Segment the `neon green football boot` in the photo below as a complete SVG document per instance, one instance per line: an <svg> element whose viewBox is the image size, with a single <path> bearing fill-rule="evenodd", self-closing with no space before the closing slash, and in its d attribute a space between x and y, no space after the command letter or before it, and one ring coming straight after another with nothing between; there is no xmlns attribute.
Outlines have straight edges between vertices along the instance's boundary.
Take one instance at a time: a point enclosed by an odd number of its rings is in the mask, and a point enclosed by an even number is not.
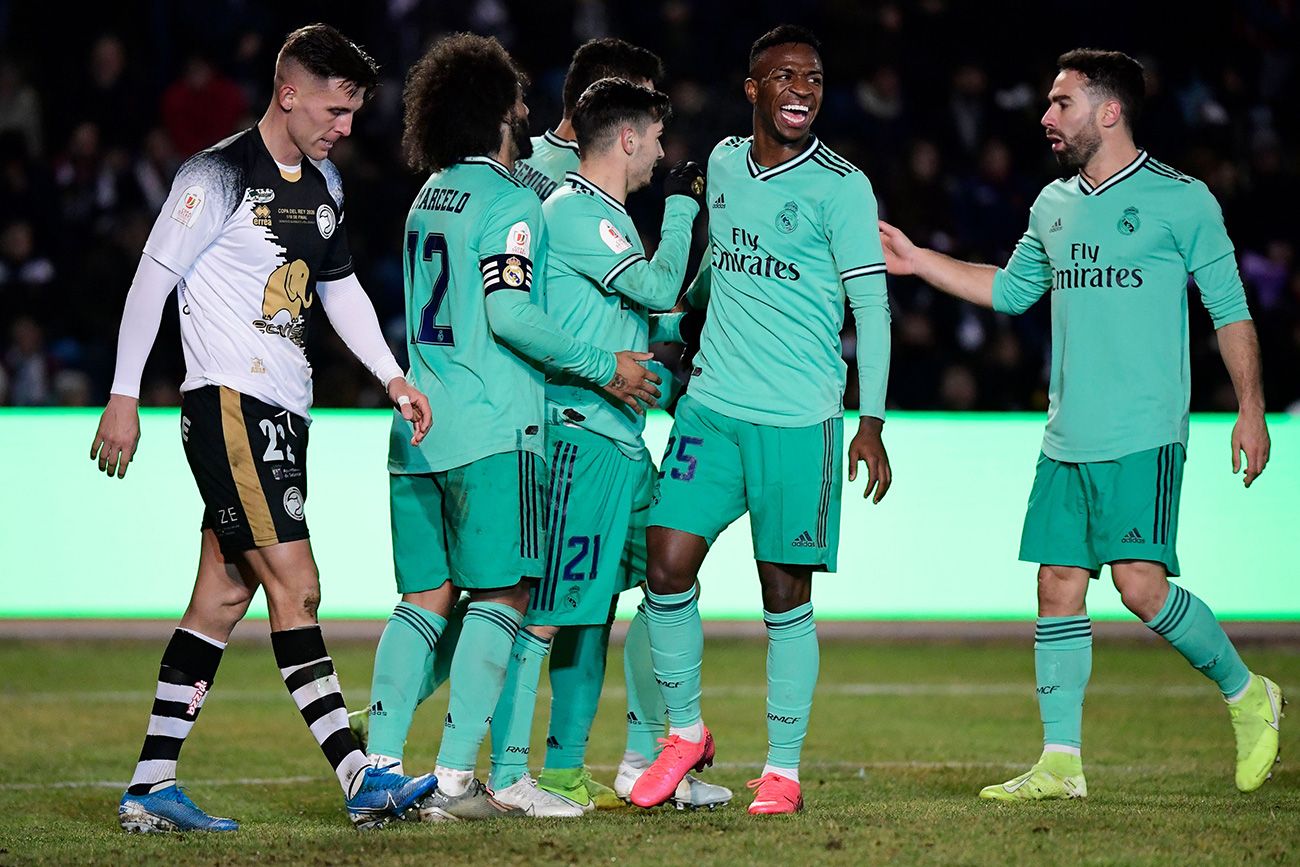
<svg viewBox="0 0 1300 867"><path fill-rule="evenodd" d="M979 793L979 798L1009 801L1023 801L1086 798L1087 788L1082 769L1081 757L1066 753L1053 751L1043 753L1038 761L1029 771L1006 782L985 787Z"/></svg>
<svg viewBox="0 0 1300 867"><path fill-rule="evenodd" d="M1242 698L1228 704L1236 741L1236 787L1243 792L1251 792L1261 787L1272 775L1274 765L1280 761L1279 748L1279 729L1285 703L1281 689L1266 677L1252 673L1250 682Z"/></svg>
<svg viewBox="0 0 1300 867"><path fill-rule="evenodd" d="M585 810L617 808L623 806L613 789L594 780L586 766L574 769L544 769L538 778L538 787L575 802Z"/></svg>

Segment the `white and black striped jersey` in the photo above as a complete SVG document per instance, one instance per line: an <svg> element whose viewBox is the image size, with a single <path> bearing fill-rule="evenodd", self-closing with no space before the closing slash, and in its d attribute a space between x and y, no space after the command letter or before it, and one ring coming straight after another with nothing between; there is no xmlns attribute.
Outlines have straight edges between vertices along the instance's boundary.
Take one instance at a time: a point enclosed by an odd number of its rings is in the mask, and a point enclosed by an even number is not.
<svg viewBox="0 0 1300 867"><path fill-rule="evenodd" d="M286 171L270 155L256 125L192 157L181 167L145 246L145 253L181 277L178 289L181 331L187 370L182 392L211 384L223 385L308 418L312 398L311 368L305 352L306 331L318 281L340 280L353 272L344 221L341 177L331 162L304 159L298 172Z"/></svg>

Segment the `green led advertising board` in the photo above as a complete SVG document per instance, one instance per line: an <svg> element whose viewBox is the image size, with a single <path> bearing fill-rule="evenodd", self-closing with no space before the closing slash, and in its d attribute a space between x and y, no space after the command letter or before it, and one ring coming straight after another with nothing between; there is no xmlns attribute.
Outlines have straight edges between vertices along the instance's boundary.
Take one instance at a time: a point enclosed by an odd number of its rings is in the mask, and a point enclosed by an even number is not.
<svg viewBox="0 0 1300 867"><path fill-rule="evenodd" d="M0 410L0 440L6 464L0 496L0 617L176 617L185 609L198 557L201 504L181 451L178 410L145 410L139 456L125 480L106 479L87 458L99 412L93 410ZM1022 619L1034 615L1035 568L1016 559L1021 521L1041 438L1042 416L896 413L885 426L895 483L885 502L874 507L861 498L864 478L845 487L838 572L816 577L813 600L822 619ZM1249 491L1230 473L1231 416L1194 416L1184 484L1178 542L1184 584L1198 593L1225 619L1300 619L1300 419L1270 416L1274 455L1267 471ZM381 411L320 410L312 426L309 458L310 496L306 510L323 587L322 618L385 617L396 601L389 545L386 461L389 414ZM747 520L741 519L721 535L702 570L701 610L707 618L757 618L761 608ZM1093 589L1088 606L1096 618L1128 617L1106 575ZM652 412L646 435L653 454L661 453L672 419ZM641 595L634 590L622 598L625 617ZM251 616L266 616L259 600Z"/></svg>

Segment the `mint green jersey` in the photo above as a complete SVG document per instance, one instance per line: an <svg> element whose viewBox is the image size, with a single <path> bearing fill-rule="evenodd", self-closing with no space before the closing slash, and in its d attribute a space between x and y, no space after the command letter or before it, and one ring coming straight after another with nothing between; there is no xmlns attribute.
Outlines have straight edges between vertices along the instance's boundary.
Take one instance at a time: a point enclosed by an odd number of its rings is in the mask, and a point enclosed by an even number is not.
<svg viewBox="0 0 1300 867"><path fill-rule="evenodd" d="M568 172L577 170L580 162L577 142L563 140L553 131L547 131L544 135L531 138L533 153L529 158L515 162L514 176L535 192L540 201L544 201L559 187Z"/></svg>
<svg viewBox="0 0 1300 867"><path fill-rule="evenodd" d="M1052 347L1048 418L1042 449L1049 458L1070 463L1110 460L1176 442L1187 446L1190 381L1188 318L1188 278L1193 276L1216 329L1249 317L1244 291L1218 203L1205 185L1150 158L1143 150L1132 163L1095 188L1080 176L1048 184L1031 207L1029 226L1005 268L995 275L992 300L997 310L1018 315L1051 289Z"/></svg>
<svg viewBox="0 0 1300 867"><path fill-rule="evenodd" d="M390 440L389 471L393 473L429 473L451 469L493 454L517 449L543 454L543 373L494 336L487 317L486 295L494 291L529 291L534 304L543 304L541 281L532 278L545 267L545 232L538 198L502 165L490 157L472 157L430 176L414 200L406 222L404 274L408 347L410 358L409 382L428 396L434 421L419 447L409 445L409 425L396 415Z"/></svg>
<svg viewBox="0 0 1300 867"><path fill-rule="evenodd" d="M653 312L673 308L685 274L693 221L699 206L687 196L675 195L666 199L660 243L653 260L647 259L637 228L623 205L574 171L542 207L547 229L546 310L572 337L604 349L646 351L651 341ZM639 461L646 453L642 437L644 417L600 390L569 376L556 375L546 385L547 418L550 423L575 426L609 438L630 457Z"/></svg>
<svg viewBox="0 0 1300 867"><path fill-rule="evenodd" d="M728 138L715 147L708 161L706 193L710 241L708 313L689 393L712 410L751 423L802 428L842 414L846 373L840 338L847 296L857 321L857 349L862 414L883 418L890 345L884 258L877 228L877 204L866 176L812 136L806 151L770 169L758 166L751 155L752 138Z"/></svg>

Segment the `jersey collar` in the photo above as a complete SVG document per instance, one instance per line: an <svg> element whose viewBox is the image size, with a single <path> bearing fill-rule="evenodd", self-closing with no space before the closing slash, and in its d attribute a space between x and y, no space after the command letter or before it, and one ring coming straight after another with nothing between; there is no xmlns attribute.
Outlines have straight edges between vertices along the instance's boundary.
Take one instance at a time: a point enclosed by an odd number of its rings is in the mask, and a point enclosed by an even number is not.
<svg viewBox="0 0 1300 867"><path fill-rule="evenodd" d="M795 168L812 157L815 152L820 148L820 143L816 136L810 136L809 146L800 154L773 167L761 169L753 159L752 154L753 143L751 138L746 155L746 160L749 172L752 177L758 180L764 181Z"/></svg>
<svg viewBox="0 0 1300 867"><path fill-rule="evenodd" d="M543 135L543 140L554 146L570 150L577 154L579 150L578 144L574 141L569 141L560 137L552 130L547 130Z"/></svg>
<svg viewBox="0 0 1300 867"><path fill-rule="evenodd" d="M612 208L626 215L626 208L621 203L594 184L575 171L568 171L565 176L565 182L578 189L596 196Z"/></svg>
<svg viewBox="0 0 1300 867"><path fill-rule="evenodd" d="M463 159L459 162L466 164L481 165L487 166L508 179L513 179L513 175L509 169L494 158L489 156L471 156Z"/></svg>
<svg viewBox="0 0 1300 867"><path fill-rule="evenodd" d="M1134 174L1146 163L1149 154L1144 150L1140 150L1132 162L1095 188L1085 180L1081 172L1077 177L1078 186L1081 192L1085 195L1097 196L1108 190Z"/></svg>

